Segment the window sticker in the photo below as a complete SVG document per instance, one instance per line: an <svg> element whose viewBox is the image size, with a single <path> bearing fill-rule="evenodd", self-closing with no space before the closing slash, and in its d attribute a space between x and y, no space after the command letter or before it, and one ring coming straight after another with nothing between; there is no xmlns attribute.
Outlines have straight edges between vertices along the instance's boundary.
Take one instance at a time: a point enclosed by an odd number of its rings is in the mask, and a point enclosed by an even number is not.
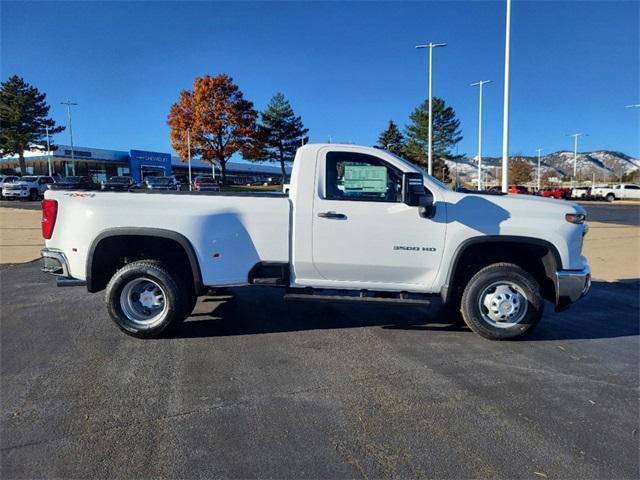
<svg viewBox="0 0 640 480"><path fill-rule="evenodd" d="M357 165L344 165L343 190L346 194L368 193L383 194L387 192L387 168L383 166Z"/></svg>

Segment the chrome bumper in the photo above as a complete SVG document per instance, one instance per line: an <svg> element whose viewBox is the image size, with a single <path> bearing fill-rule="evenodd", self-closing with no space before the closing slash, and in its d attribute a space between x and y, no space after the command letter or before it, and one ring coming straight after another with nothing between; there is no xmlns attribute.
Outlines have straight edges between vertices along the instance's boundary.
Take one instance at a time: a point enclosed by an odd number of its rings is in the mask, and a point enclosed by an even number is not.
<svg viewBox="0 0 640 480"><path fill-rule="evenodd" d="M575 302L587 294L591 285L591 271L588 265L583 270L561 270L556 272L555 291L556 289L556 309L557 311L566 309L570 304Z"/></svg>
<svg viewBox="0 0 640 480"><path fill-rule="evenodd" d="M67 259L63 252L58 250L45 248L41 250L41 257L43 261L42 271L56 276L56 282L57 286L81 286L86 285L85 281L71 277Z"/></svg>

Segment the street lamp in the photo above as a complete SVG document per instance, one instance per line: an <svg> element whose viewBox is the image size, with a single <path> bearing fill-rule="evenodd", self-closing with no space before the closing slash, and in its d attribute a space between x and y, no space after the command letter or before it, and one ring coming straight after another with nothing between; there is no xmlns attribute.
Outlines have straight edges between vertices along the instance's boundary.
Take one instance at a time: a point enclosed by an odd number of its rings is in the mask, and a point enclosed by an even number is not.
<svg viewBox="0 0 640 480"><path fill-rule="evenodd" d="M537 151L538 156L537 173L537 190L540 191L541 185L541 154L542 148L538 148Z"/></svg>
<svg viewBox="0 0 640 480"><path fill-rule="evenodd" d="M446 46L446 43L437 43L435 44L430 42L429 44L421 45L416 45L416 49L429 48L429 64L428 87L429 120L428 129L428 174L432 176L432 165L433 161L432 150L432 79L432 59L433 49Z"/></svg>
<svg viewBox="0 0 640 480"><path fill-rule="evenodd" d="M568 135L574 137L574 155L573 172L572 185L576 184L575 183L577 168L577 158L578 138L581 136L586 136L586 134L584 133L576 133L574 134Z"/></svg>
<svg viewBox="0 0 640 480"><path fill-rule="evenodd" d="M482 116L483 94L483 85L491 82L491 80L483 80L470 84L472 86L479 86L479 112L478 135L478 165L479 179L483 177L481 176L482 160ZM482 182L479 180L478 185L478 191L482 190Z"/></svg>
<svg viewBox="0 0 640 480"><path fill-rule="evenodd" d="M626 105L625 108L640 108L640 104L632 104L630 105Z"/></svg>
<svg viewBox="0 0 640 480"><path fill-rule="evenodd" d="M71 154L72 172L72 176L75 176L75 165L74 150L72 130L71 111L71 106L77 106L78 104L69 100L60 103L67 106L68 114L68 121L70 137Z"/></svg>
<svg viewBox="0 0 640 480"><path fill-rule="evenodd" d="M191 147L190 136L190 132L191 131L187 130L187 139L188 161L188 165L189 187L189 191L192 191L192 176L191 155Z"/></svg>
<svg viewBox="0 0 640 480"><path fill-rule="evenodd" d="M509 139L509 83L510 75L509 71L510 65L510 40L511 8L511 0L506 0L506 23L505 50L504 73L504 87L503 110L503 132L502 155L502 192L507 194L508 186L508 161Z"/></svg>

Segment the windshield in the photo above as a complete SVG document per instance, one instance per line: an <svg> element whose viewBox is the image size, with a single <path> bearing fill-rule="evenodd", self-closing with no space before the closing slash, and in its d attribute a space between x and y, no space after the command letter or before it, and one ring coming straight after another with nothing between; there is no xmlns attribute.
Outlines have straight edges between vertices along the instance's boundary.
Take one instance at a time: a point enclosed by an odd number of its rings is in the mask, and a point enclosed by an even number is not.
<svg viewBox="0 0 640 480"><path fill-rule="evenodd" d="M26 176L21 178L21 181L30 182L35 182L37 178L38 177L32 176Z"/></svg>
<svg viewBox="0 0 640 480"><path fill-rule="evenodd" d="M424 177L429 177L430 180L435 183L442 188L449 190L450 189L446 184L439 180L435 177L431 175L431 176L421 168L413 163L391 152L383 150L388 154L407 165L414 169L416 169L420 171Z"/></svg>
<svg viewBox="0 0 640 480"><path fill-rule="evenodd" d="M130 182L129 177L111 177L109 180L109 182L114 183L119 183L126 184Z"/></svg>
<svg viewBox="0 0 640 480"><path fill-rule="evenodd" d="M170 177L149 177L148 176L147 181L152 184L156 184L167 185L172 183L173 179Z"/></svg>

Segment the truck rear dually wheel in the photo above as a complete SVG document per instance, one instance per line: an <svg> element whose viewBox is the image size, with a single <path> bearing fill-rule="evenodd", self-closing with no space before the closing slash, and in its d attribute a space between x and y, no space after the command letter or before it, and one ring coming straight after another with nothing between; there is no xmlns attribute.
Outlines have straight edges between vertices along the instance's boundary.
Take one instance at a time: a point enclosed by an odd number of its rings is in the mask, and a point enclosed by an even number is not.
<svg viewBox="0 0 640 480"><path fill-rule="evenodd" d="M539 284L528 272L514 264L504 263L497 263L483 268L473 276L465 288L462 298L461 305L462 314L465 322L473 331L488 339L505 339L518 337L532 331L542 318L544 303Z"/></svg>
<svg viewBox="0 0 640 480"><path fill-rule="evenodd" d="M118 327L127 334L141 338L155 338L167 333L177 324L185 318L184 312L188 308L174 276L159 262L141 260L126 265L115 273L107 286L106 299L109 314Z"/></svg>

